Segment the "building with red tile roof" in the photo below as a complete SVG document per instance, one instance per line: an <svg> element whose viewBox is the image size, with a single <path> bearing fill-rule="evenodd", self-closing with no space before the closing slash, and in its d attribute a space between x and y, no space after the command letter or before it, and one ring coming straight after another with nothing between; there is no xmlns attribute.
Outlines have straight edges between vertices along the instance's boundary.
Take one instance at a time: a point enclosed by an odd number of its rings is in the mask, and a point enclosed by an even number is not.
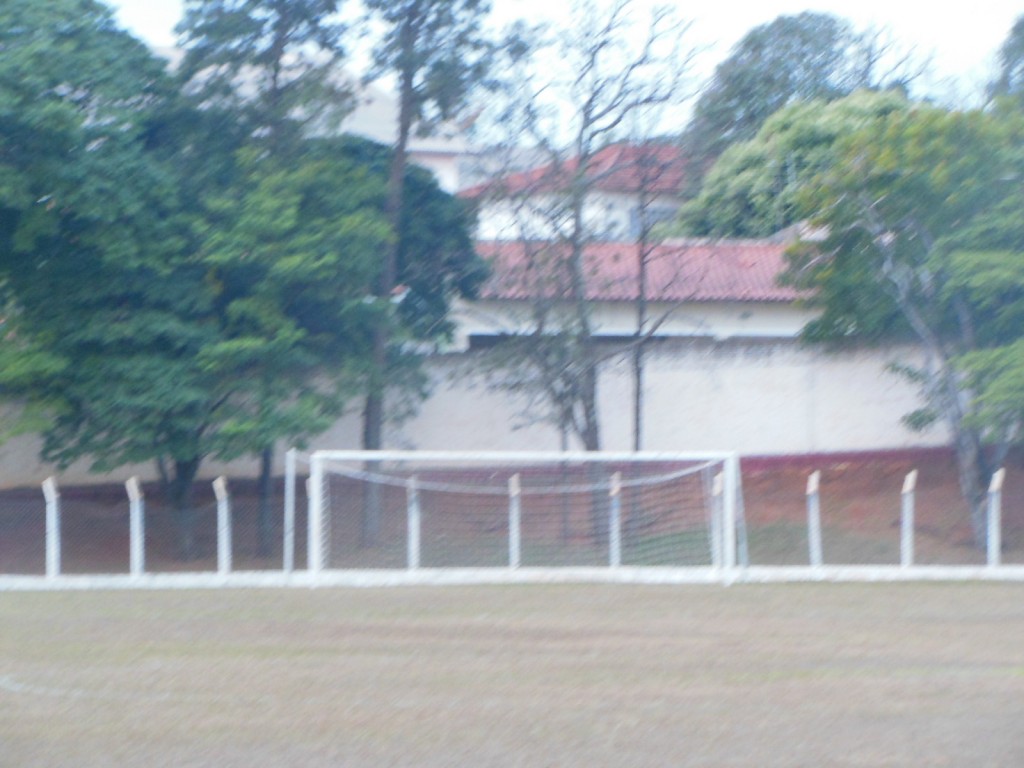
<svg viewBox="0 0 1024 768"><path fill-rule="evenodd" d="M646 248L644 297L648 322L656 324L656 338L744 338L794 340L815 312L801 304L802 292L778 281L785 266L785 243L762 240L674 240ZM569 307L573 298L567 244L538 241L479 241L477 250L489 263L492 271L476 300L458 305L458 348L489 344L495 338L534 331L536 309L543 304L545 313ZM626 242L593 242L584 246L583 275L585 297L590 303L595 336L608 339L625 339L637 332L640 285L640 246Z"/></svg>
<svg viewBox="0 0 1024 768"><path fill-rule="evenodd" d="M779 284L778 278L784 267L785 244L760 240L674 240L646 248L645 299L657 302L792 302L801 296L795 288ZM513 241L509 242L478 242L477 250L491 264L492 274L480 293L483 299L519 301L568 295L567 244ZM636 302L640 297L640 247L636 243L596 242L585 246L583 260L587 298L592 301L611 302Z"/></svg>
<svg viewBox="0 0 1024 768"><path fill-rule="evenodd" d="M476 201L478 206L478 237L489 240L552 239L564 234L572 219L572 212L567 204L574 184L583 190L582 215L590 238L609 242L636 238L642 214L648 225L673 218L681 202L681 190L686 180L687 162L685 155L677 145L665 142L646 144L616 143L603 148L583 162L579 157L552 161L540 166L507 174L461 191L459 196Z"/></svg>
<svg viewBox="0 0 1024 768"><path fill-rule="evenodd" d="M686 156L678 145L666 142L649 144L616 143L601 149L592 156L581 173L589 189L610 192L636 194L643 190L651 193L677 195L685 182L688 164ZM561 162L553 162L534 168L509 174L462 190L460 196L471 199L489 196L504 197L559 192L565 192L580 169L580 159L575 157Z"/></svg>

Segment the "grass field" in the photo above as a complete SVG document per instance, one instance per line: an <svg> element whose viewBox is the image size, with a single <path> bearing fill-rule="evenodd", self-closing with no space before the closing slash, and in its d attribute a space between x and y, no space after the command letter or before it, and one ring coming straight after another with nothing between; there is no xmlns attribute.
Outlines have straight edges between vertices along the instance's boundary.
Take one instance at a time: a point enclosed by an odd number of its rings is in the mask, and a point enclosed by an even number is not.
<svg viewBox="0 0 1024 768"><path fill-rule="evenodd" d="M168 592L0 593L0 766L683 766L1024 766L1024 585L935 583L705 587L573 586Z"/></svg>

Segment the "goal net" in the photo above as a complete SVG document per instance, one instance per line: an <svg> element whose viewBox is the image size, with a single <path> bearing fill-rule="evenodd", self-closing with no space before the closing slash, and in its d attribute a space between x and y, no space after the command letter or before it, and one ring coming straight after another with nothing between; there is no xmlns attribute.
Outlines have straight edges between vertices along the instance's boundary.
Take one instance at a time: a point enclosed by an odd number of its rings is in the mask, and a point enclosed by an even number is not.
<svg viewBox="0 0 1024 768"><path fill-rule="evenodd" d="M735 564L739 477L737 457L728 454L501 453L321 451L311 455L309 561L311 570L391 568L629 566L700 566L727 567Z"/></svg>

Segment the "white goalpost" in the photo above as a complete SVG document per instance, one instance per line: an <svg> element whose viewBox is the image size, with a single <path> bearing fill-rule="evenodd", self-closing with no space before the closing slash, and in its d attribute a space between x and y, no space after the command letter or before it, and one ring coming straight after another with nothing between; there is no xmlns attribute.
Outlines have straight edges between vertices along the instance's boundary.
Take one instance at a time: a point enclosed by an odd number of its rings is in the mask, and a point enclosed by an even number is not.
<svg viewBox="0 0 1024 768"><path fill-rule="evenodd" d="M729 570L737 565L737 531L743 527L738 455L731 453L619 453L360 451L318 451L311 454L307 561L311 576L330 570L484 568L617 568L634 566L697 567Z"/></svg>

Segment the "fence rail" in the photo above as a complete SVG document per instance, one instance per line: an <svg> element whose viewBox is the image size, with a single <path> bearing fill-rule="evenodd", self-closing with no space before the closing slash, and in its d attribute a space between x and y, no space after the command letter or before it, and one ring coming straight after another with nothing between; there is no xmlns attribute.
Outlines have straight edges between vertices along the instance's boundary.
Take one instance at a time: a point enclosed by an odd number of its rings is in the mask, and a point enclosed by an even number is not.
<svg viewBox="0 0 1024 768"><path fill-rule="evenodd" d="M274 498L269 531L257 499L218 477L209 502L199 498L191 515L196 551L187 560L170 547L178 533L168 521L171 512L158 501L149 503L142 485L134 477L126 483L122 499L98 499L62 492L52 477L34 499L24 494L0 497L0 589L154 588L222 586L355 585L609 581L660 583L719 583L787 581L1024 580L1024 526L1014 517L1009 541L1003 505L1005 470L994 473L988 492L983 541L971 544L945 530L926 503L923 516L917 500L923 489L916 469L902 477L902 487L891 496L891 528L856 526L862 510L850 503L837 510L819 470L806 476L803 519L797 514L769 519L760 505L724 494L722 474L710 482L705 563L638 566L629 560L638 535L628 486L618 472L611 474L604 508L603 560L554 562L540 568L523 555L531 543L524 533L532 524L518 472L505 481L504 498L495 502L487 536L499 538L498 555L482 566L440 566L424 555L427 533L442 531L452 549L480 546L438 521L436 489L414 476L388 497L401 496L402 555L374 568L330 561L331 539L343 534L331 514L329 484L316 463L310 465L311 476L303 488L299 474L309 458L291 450L286 460L287 473Z"/></svg>

